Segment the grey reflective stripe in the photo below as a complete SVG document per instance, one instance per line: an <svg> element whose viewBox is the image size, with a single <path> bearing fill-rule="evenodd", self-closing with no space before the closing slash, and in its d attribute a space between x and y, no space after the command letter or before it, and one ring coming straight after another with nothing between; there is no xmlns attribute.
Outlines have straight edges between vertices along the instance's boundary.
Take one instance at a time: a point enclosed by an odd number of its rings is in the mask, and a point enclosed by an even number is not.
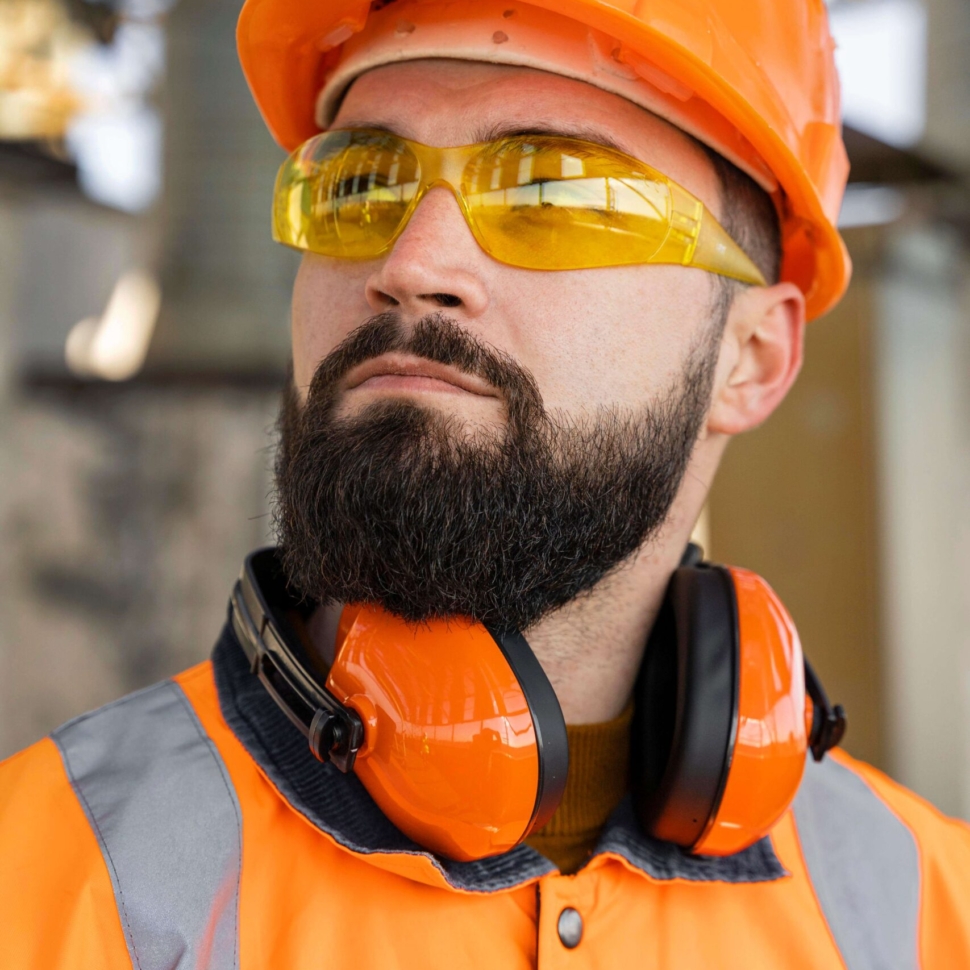
<svg viewBox="0 0 970 970"><path fill-rule="evenodd" d="M816 895L848 970L916 970L919 966L918 946L920 879L919 851L911 832L859 775L828 757L820 765L810 761L793 808L805 860Z"/></svg>
<svg viewBox="0 0 970 970"><path fill-rule="evenodd" d="M226 768L179 686L167 681L68 723L54 734L72 784L98 838L110 875L133 967L144 970L238 970L238 901L241 849L241 813Z"/></svg>

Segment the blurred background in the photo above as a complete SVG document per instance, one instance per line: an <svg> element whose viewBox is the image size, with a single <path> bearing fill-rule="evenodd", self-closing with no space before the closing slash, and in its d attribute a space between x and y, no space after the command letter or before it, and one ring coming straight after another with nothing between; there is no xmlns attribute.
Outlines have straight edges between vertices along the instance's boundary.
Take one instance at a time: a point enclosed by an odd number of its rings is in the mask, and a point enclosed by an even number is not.
<svg viewBox="0 0 970 970"><path fill-rule="evenodd" d="M271 242L268 221L271 186L282 155L261 124L236 61L233 32L241 0L0 0L0 758L39 738L64 720L206 658L223 620L228 594L244 554L268 538L274 415L288 355L288 300L297 257ZM970 818L970 286L970 5L964 0L830 0L853 173L841 220L857 272L848 296L836 311L810 326L806 370L788 401L768 425L733 444L700 528L712 556L762 572L792 609L806 648L834 697L850 711L847 750L880 766L951 814Z"/></svg>

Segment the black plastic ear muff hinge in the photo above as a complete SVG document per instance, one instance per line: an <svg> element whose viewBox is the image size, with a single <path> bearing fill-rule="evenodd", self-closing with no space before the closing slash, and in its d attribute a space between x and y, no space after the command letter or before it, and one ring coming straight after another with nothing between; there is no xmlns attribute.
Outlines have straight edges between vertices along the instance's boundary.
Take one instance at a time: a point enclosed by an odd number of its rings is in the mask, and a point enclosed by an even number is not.
<svg viewBox="0 0 970 970"><path fill-rule="evenodd" d="M813 703L813 722L809 740L809 747L816 762L820 762L828 751L840 744L847 727L847 716L841 704L831 705L820 680L811 665L806 658L805 663L805 678L806 690Z"/></svg>
<svg viewBox="0 0 970 970"><path fill-rule="evenodd" d="M299 645L284 632L281 619L263 594L277 587L272 574L276 572L275 550L260 550L248 557L231 597L233 628L255 674L286 716L307 738L311 752L321 762L329 762L346 774L351 772L364 739L363 725L357 712L344 705L321 683ZM258 581L257 571L271 573L269 583Z"/></svg>

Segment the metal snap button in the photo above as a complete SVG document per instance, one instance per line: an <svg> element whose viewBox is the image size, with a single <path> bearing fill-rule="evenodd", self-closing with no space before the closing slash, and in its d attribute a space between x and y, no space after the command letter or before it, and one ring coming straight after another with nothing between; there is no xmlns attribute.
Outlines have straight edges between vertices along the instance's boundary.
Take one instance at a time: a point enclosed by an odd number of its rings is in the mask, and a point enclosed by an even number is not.
<svg viewBox="0 0 970 970"><path fill-rule="evenodd" d="M567 906L560 914L557 926L559 938L564 947L572 949L578 946L582 939L584 927L582 917L576 909Z"/></svg>

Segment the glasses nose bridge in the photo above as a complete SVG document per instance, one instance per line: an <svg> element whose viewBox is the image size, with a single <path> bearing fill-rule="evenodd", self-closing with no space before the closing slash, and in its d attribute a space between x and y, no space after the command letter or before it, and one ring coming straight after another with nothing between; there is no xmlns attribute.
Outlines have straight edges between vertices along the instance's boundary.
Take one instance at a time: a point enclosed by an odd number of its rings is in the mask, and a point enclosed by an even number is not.
<svg viewBox="0 0 970 970"><path fill-rule="evenodd" d="M468 206L462 188L465 169L474 152L467 147L443 148L415 144L414 149L421 169L419 193L415 203L415 207L434 189L443 188L449 191L455 199L467 223L469 223Z"/></svg>
<svg viewBox="0 0 970 970"><path fill-rule="evenodd" d="M468 147L444 148L420 146L419 159L421 167L421 182L425 193L436 187L448 187L461 202L461 188L465 168L470 155Z"/></svg>

